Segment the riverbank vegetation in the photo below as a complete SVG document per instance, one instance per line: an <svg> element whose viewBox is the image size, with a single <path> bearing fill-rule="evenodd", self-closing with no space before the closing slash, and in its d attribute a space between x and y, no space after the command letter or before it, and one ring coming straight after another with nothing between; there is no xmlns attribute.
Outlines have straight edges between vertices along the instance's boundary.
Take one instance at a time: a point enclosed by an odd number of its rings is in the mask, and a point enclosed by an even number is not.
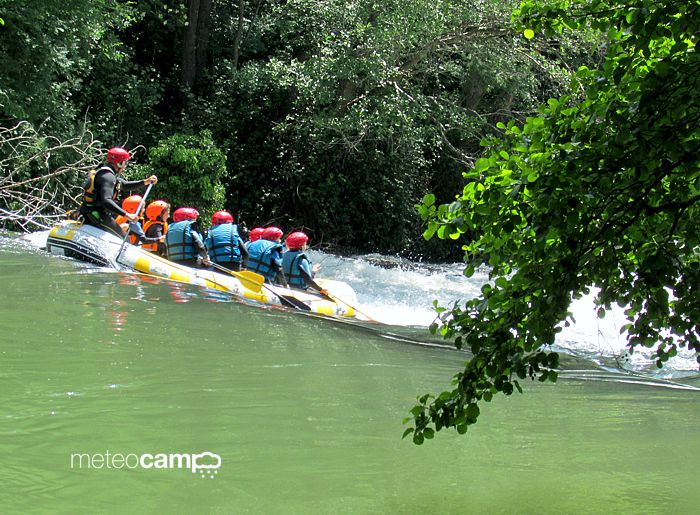
<svg viewBox="0 0 700 515"><path fill-rule="evenodd" d="M315 242L336 248L438 258L461 258L460 247L425 241L414 203L431 191L442 201L450 201L464 184L463 171L482 155L481 139L503 132L496 124L525 119L542 101L571 92L571 71L584 64L594 65L599 58L592 39L583 32L528 40L510 24L513 2L399 0L241 1L138 2L74 0L69 8L58 0L31 0L6 4L1 7L0 53L0 116L5 127L25 120L37 132L36 147L43 150L46 136L66 140L88 132L106 146L144 147L135 160L170 178L163 160L155 155L178 139L196 138L206 130L225 158L227 173L213 180L211 188L223 187L225 205L239 220L307 229ZM219 195L194 188L171 201L194 197L206 203L219 201ZM30 173L48 173L66 164L60 155L50 154L46 169ZM199 205L205 212L222 206ZM188 188L187 179L177 187Z"/></svg>

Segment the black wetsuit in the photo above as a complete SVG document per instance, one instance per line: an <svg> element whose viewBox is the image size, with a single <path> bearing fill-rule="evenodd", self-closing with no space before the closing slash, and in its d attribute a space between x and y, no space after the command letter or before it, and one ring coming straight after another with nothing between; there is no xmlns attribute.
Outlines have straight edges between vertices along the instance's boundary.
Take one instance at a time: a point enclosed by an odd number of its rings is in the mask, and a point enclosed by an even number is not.
<svg viewBox="0 0 700 515"><path fill-rule="evenodd" d="M137 186L144 186L143 180L131 181L126 181L117 176L113 166L109 164L100 167L95 173L93 181L93 190L90 195L94 200L86 202L85 195L79 211L85 224L91 225L112 233L123 238L124 233L110 212L125 217L127 213L114 201L122 187L129 188ZM90 185L91 180L88 176L83 186L86 192Z"/></svg>

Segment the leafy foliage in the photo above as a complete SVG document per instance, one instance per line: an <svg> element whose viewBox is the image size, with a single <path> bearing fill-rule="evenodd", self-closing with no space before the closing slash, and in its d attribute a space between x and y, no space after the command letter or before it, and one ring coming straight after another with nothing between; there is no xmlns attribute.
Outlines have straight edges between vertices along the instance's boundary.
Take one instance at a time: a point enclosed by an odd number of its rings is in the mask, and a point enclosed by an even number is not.
<svg viewBox="0 0 700 515"><path fill-rule="evenodd" d="M230 174L223 182L229 209L251 222L307 228L314 240L342 248L442 257L459 256L459 249L420 239L420 220L411 206L430 190L443 202L464 185L461 170L481 154L480 139L493 133L497 122L529 113L546 97L568 91L571 66L590 62L590 40L579 35L527 40L512 31L507 19L513 0L496 3L479 0L389 0L291 0L283 3L254 0L240 4L211 0L211 11L194 44L185 45L189 11L196 3L110 0L62 2L32 0L3 6L4 27L0 27L0 63L7 72L0 79L1 116L6 120L26 119L45 132L80 134L87 128L107 145L150 146L174 134L193 134L208 128L217 146L227 154ZM196 53L193 78L191 65L186 88L182 83L185 46Z"/></svg>
<svg viewBox="0 0 700 515"><path fill-rule="evenodd" d="M241 210L258 219L316 228L315 240L330 240L343 247L417 254L422 250L415 240L420 223L411 205L431 189L442 195L463 185L460 169L479 151L478 140L492 132L498 119L533 109L545 91L566 92L568 77L560 56L532 58L540 52L508 28L509 5L442 1L376 2L371 0L310 2L299 0L272 5L262 14L250 47L244 47L244 56L255 55L263 45L271 55L268 59L247 60L241 69L228 68L225 60L217 65L216 96L201 118L214 122L217 141L230 150L229 161L237 167L229 191ZM560 51L565 54L573 47L566 38L560 38ZM358 224L358 216L371 222Z"/></svg>
<svg viewBox="0 0 700 515"><path fill-rule="evenodd" d="M214 143L208 130L191 136L181 135L171 136L161 141L149 151L149 164L138 169L138 177L153 174L158 175L157 195L171 204L173 212L177 207L189 206L196 207L200 213L200 220L204 225L214 212L225 208L225 189L222 184L227 174L226 165L226 156Z"/></svg>
<svg viewBox="0 0 700 515"><path fill-rule="evenodd" d="M74 0L67 7L66 2L55 0L26 0L28 1L3 3L4 24L0 25L0 68L4 71L0 77L0 119L4 123L14 124L17 120L26 120L36 126L44 125L44 130L73 133L75 124L79 115L73 97L81 88L84 80L90 73L92 60L99 56L117 61L124 55L113 30L129 25L133 13L129 5L115 0Z"/></svg>
<svg viewBox="0 0 700 515"><path fill-rule="evenodd" d="M542 38L565 31L592 27L606 37L606 61L597 69L581 67L576 76L585 89L585 97L552 99L523 124L500 124L504 137L485 141L490 153L464 174L468 182L454 203L437 206L433 195L426 196L419 210L428 224L425 235L458 240L471 236L462 247L466 255L468 277L481 264L489 265L491 282L483 287L479 297L440 312L441 325L432 327L474 354L454 379L454 389L436 397L422 396L412 412L414 425L406 430L418 445L444 427L455 427L461 434L478 419L480 401L489 401L498 391L510 396L524 378L557 381L558 356L548 348L567 319L570 301L596 288L600 317L615 303L625 307L628 322L623 328L631 351L640 346L655 348L659 368L682 347L700 353L700 306L696 300L700 285L700 234L697 223L700 212L700 104L698 97L700 62L696 48L700 17L700 2L653 3L643 0L614 3L596 0L589 2L544 3L525 1L515 15L526 37Z"/></svg>

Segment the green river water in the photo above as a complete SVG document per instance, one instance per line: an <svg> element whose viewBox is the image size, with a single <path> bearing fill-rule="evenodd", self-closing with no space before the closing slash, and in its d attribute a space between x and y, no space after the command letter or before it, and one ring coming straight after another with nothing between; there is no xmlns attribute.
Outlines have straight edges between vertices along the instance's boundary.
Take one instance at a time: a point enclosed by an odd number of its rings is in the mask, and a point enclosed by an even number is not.
<svg viewBox="0 0 700 515"><path fill-rule="evenodd" d="M525 394L498 398L483 408L479 423L464 436L445 430L420 447L402 439L403 420L419 394L444 390L465 359L459 352L387 339L379 332L275 309L266 309L213 297L198 289L145 280L140 276L87 269L84 265L32 251L0 237L0 508L3 513L434 513L543 514L576 513L691 514L700 512L700 492L696 470L700 448L700 392L651 383L614 381L614 374L597 374L595 366L571 359L557 385L527 382ZM135 466L139 455L206 453L218 454L221 466L199 470ZM98 467L106 453L123 455L127 464ZM76 453L91 455L94 467L70 461ZM423 331L412 328L411 337L420 338ZM683 382L700 387L696 377Z"/></svg>

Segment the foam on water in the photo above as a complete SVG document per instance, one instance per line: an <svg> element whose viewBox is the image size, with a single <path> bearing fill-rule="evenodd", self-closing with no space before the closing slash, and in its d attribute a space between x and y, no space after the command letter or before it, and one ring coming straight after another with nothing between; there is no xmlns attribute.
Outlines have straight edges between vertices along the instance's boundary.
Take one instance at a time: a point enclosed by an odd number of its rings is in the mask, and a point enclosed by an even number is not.
<svg viewBox="0 0 700 515"><path fill-rule="evenodd" d="M342 257L312 250L307 252L312 262L322 265L318 277L343 281L352 287L357 295L357 300L349 299L361 312L384 324L424 329L437 319L433 303L437 300L439 306L450 307L456 302L461 303L478 295L481 287L488 281L487 270L478 270L470 279L463 275L464 265L460 263L435 265L411 262L388 256L373 255L350 257ZM595 291L571 303L570 311L574 320L557 335L556 347L566 352L583 357L612 368L622 368L666 378L679 377L697 374L698 366L693 354L683 349L661 369L656 368L652 349L640 348L630 355L627 350L625 334L620 334L620 328L627 322L622 307L614 306L602 319L597 316L598 307L594 304ZM45 246L48 230L23 236L29 246L40 248Z"/></svg>
<svg viewBox="0 0 700 515"><path fill-rule="evenodd" d="M309 251L310 259L323 265L319 277L326 276L347 282L356 290L359 309L381 322L397 326L428 326L437 318L432 301L437 300L440 306L447 307L477 296L488 279L486 270L477 271L470 279L463 275L464 264L435 265L407 262L393 258L378 259L375 255L344 258L318 252ZM556 345L561 350L590 359L604 365L648 373L661 377L680 377L697 373L698 366L692 353L682 350L661 369L656 368L653 349L637 349L630 355L627 350L625 334L620 334L620 328L627 322L622 307L614 306L602 319L597 316L598 309L594 302L595 292L574 301L570 308L574 321L557 336ZM373 264L379 261L392 266L389 268Z"/></svg>

